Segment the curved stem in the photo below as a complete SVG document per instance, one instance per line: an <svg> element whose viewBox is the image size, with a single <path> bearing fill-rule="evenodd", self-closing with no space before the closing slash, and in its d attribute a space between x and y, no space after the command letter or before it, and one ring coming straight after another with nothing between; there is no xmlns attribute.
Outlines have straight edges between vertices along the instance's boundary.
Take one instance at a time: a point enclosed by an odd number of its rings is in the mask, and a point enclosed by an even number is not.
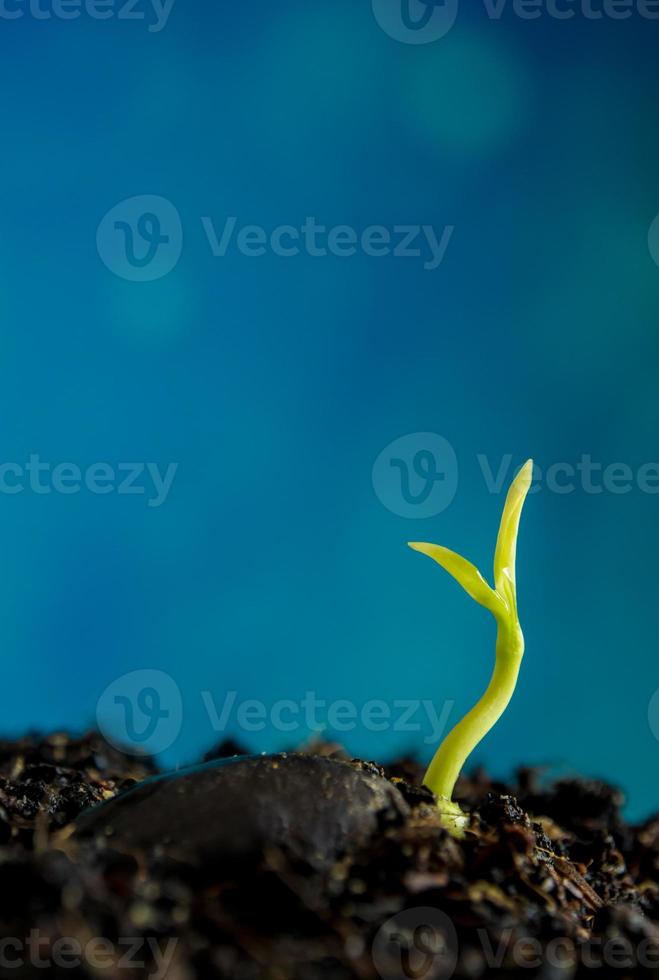
<svg viewBox="0 0 659 980"><path fill-rule="evenodd" d="M424 784L440 798L451 800L455 784L465 761L476 746L500 718L510 701L516 684L524 650L524 642L521 630L516 620L498 620L495 667L487 689L479 701L457 725L451 730L438 749L424 777Z"/></svg>

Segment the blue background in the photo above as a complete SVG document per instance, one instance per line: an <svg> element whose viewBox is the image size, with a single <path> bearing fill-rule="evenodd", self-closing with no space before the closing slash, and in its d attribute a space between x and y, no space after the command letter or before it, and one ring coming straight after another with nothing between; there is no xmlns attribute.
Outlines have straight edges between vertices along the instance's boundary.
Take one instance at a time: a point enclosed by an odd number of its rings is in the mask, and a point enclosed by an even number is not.
<svg viewBox="0 0 659 980"><path fill-rule="evenodd" d="M404 45L381 30L367 1L177 2L163 31L150 33L144 20L0 19L2 102L0 265L2 460L23 464L32 452L51 463L177 462L177 475L165 504L149 508L146 495L0 493L0 607L3 665L2 727L6 733L91 726L102 690L125 672L151 667L170 673L183 695L183 726L162 761L182 765L217 740L199 693L210 690L219 710L227 690L271 705L279 698L398 699L454 700L453 723L481 692L491 669L494 633L487 616L440 569L405 548L406 540L434 540L464 553L488 574L503 497L488 491L477 459L577 463L584 453L603 465L621 461L634 469L659 457L657 383L659 271L648 250L647 231L659 208L656 108L658 20L521 19L508 8L499 21L463 1L454 29L433 44ZM659 683L656 630L659 497L645 492L587 494L580 486L567 495L541 488L526 504L517 572L527 651L514 703L476 755L499 775L524 762L607 777L626 788L633 816L656 808L659 747L648 720L648 704ZM324 225L455 225L442 266L429 272L420 258L276 256L212 255L200 219L210 215L219 232L227 216L268 229L314 217ZM177 207L184 228L181 261L155 282L127 282L103 264L95 246L98 223L116 203L141 194L161 195ZM431 431L444 435L456 452L460 479L453 503L431 519L409 520L382 506L370 475L376 456L400 435ZM420 734L355 730L342 736L352 752L383 760L403 748L431 754ZM229 732L259 751L288 746L309 733L243 732L233 723Z"/></svg>

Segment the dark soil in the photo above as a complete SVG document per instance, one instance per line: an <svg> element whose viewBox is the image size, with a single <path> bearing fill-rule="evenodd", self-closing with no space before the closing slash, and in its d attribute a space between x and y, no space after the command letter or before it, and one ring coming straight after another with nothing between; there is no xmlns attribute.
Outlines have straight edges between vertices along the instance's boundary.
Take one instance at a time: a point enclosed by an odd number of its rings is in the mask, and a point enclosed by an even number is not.
<svg viewBox="0 0 659 980"><path fill-rule="evenodd" d="M316 980L323 978L528 978L659 977L659 817L635 828L621 818L622 794L602 782L569 779L544 788L533 770L521 770L510 787L492 782L484 772L461 780L456 797L472 817L464 840L456 841L440 827L432 795L419 784L423 772L412 759L383 768L346 757L337 746L319 745L306 752L211 763L170 778L154 778L155 766L117 753L95 734L76 740L61 735L0 744L0 977L139 977ZM217 760L238 749L229 745L213 754Z"/></svg>

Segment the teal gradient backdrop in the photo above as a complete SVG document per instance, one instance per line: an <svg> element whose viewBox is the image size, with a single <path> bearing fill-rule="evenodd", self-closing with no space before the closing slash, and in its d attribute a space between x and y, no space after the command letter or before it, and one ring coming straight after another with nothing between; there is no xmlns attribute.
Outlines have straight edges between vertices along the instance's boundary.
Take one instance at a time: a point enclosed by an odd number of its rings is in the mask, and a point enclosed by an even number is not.
<svg viewBox="0 0 659 980"><path fill-rule="evenodd" d="M540 466L624 463L633 474L659 458L657 401L659 270L648 247L648 230L659 209L657 105L659 24L632 9L628 19L586 17L522 19L509 7L496 19L482 5L463 2L452 30L435 42L409 45L386 34L367 1L178 2L161 31L140 20L24 16L0 21L2 220L0 224L1 462L22 466L35 453L50 464L177 463L176 475L161 507L134 493L7 492L18 470L5 470L0 503L0 609L4 673L2 727L7 734L94 725L98 698L120 676L145 667L167 673L181 694L181 729L161 757L169 766L187 763L221 737L208 718L208 696L220 711L228 691L271 707L279 698L299 702L308 690L321 700L429 699L454 722L481 693L491 667L494 635L486 616L439 569L404 547L407 540L433 540L458 550L489 572L503 496L488 489L482 468L511 456L510 473L531 454ZM659 660L656 631L659 496L637 486L588 493L578 478L573 492L559 493L541 481L524 514L519 551L519 594L528 648L515 700L476 757L501 775L523 762L610 778L627 791L633 816L658 805L657 786L647 781L659 758ZM310 215L327 227L422 225L454 230L437 269L412 256L243 254L233 243L224 256L212 255L208 218L219 235L230 215L242 226L300 228ZM449 506L425 518L403 517L382 503L372 483L372 464L390 442L412 433L438 433L455 451L456 494ZM171 270L154 281L132 282L111 268L96 230L110 209L141 194L165 198L181 217L180 256ZM383 760L403 748L431 755L425 734L358 726L340 736L354 753ZM310 733L269 724L255 733L242 730L233 711L225 732L259 751L289 746Z"/></svg>

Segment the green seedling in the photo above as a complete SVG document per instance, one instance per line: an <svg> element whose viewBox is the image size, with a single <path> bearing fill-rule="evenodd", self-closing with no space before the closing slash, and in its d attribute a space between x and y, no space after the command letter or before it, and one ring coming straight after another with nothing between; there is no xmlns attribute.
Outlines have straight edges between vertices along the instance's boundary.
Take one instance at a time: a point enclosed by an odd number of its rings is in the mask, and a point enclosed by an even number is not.
<svg viewBox="0 0 659 980"><path fill-rule="evenodd" d="M529 460L515 478L507 494L497 539L494 561L494 589L489 585L476 567L462 556L441 546L427 543L409 543L411 548L429 556L453 576L472 598L491 612L497 624L496 655L494 670L487 689L479 701L449 733L439 747L424 777L424 784L436 794L443 824L454 834L461 836L467 820L458 804L452 800L455 784L467 758L502 715L509 703L515 688L524 651L524 640L518 617L515 568L517 537L522 508L531 483L533 462Z"/></svg>

